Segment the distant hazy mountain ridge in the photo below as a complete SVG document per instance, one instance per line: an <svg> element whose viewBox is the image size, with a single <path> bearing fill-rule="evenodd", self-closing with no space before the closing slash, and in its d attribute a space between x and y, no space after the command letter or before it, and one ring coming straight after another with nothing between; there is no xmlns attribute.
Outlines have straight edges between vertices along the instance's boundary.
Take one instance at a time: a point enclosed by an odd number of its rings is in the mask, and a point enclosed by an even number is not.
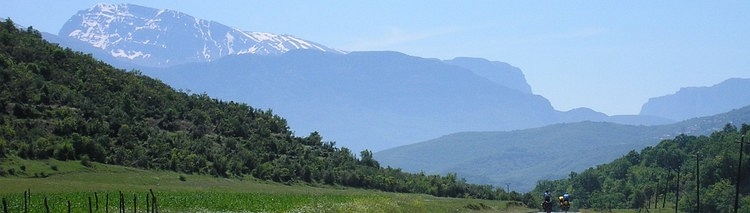
<svg viewBox="0 0 750 213"><path fill-rule="evenodd" d="M249 54L276 55L297 49L312 49L326 52L343 53L342 51L326 47L322 45L287 35L278 35L269 33L244 31L221 24L217 22L204 20L173 10L151 8L130 4L108 4L100 3L89 9L80 11L69 19L57 35L74 38L106 51L114 57L144 66L156 66L160 67L193 62L207 62L229 55Z"/></svg>
<svg viewBox="0 0 750 213"><path fill-rule="evenodd" d="M668 118L675 120L682 120L721 113L749 105L750 105L750 79L733 78L709 87L691 87L683 88L674 94L659 97L651 98L642 107L640 115L655 115Z"/></svg>
<svg viewBox="0 0 750 213"><path fill-rule="evenodd" d="M527 94L532 94L531 87L527 82L523 73L520 69L504 62L492 61L480 58L459 57L451 60L446 60L443 62L453 65L459 66L470 70L476 74L509 88L514 89Z"/></svg>
<svg viewBox="0 0 750 213"><path fill-rule="evenodd" d="M175 87L211 94L223 99L245 102L255 107L272 109L287 118L291 126L302 134L312 131L319 131L323 136L338 141L355 150L364 149L378 150L436 137L458 131L519 129L538 126L555 122L555 112L548 100L543 97L512 89L475 74L471 70L447 64L441 61L411 56L396 52L354 52L346 54L335 54L299 50L276 56L232 56L208 63L192 64L156 69L147 69L143 72Z"/></svg>

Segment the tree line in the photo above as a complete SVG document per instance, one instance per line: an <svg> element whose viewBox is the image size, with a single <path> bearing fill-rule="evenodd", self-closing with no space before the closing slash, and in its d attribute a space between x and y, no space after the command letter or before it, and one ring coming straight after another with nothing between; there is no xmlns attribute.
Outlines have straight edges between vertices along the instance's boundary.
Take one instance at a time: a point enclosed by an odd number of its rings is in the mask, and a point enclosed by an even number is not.
<svg viewBox="0 0 750 213"><path fill-rule="evenodd" d="M738 169L741 152L743 153L740 181L738 206L741 212L750 212L750 182L748 178L750 174L750 158L746 144L741 151L739 142L750 130L750 125L742 124L740 129L731 124L726 124L724 128L707 136L697 136L681 135L661 141L658 145L647 147L639 152L634 150L611 162L587 169L579 173L571 172L568 178L557 180L548 180L540 181L532 193L540 194L547 190L559 193L569 192L573 197L573 204L580 208L607 209L626 209L673 208L685 212L730 212L734 210L735 195L738 179Z"/></svg>
<svg viewBox="0 0 750 213"><path fill-rule="evenodd" d="M326 141L315 131L304 137L296 136L287 124L286 120L269 110L256 109L243 103L214 99L205 94L192 94L172 88L158 80L143 75L137 70L127 71L114 68L86 54L43 41L39 32L30 27L23 29L16 26L10 18L0 23L0 158L12 155L27 159L40 159L77 160L127 166L147 169L166 170L195 174L208 174L219 177L245 178L249 177L285 183L300 183L338 185L395 192L422 193L440 196L491 199L522 200L524 196L517 193L509 193L489 185L469 184L455 174L433 175L406 173L397 168L381 167L369 150L360 151L359 155L344 147L337 147L334 142ZM7 174L0 167L0 174Z"/></svg>

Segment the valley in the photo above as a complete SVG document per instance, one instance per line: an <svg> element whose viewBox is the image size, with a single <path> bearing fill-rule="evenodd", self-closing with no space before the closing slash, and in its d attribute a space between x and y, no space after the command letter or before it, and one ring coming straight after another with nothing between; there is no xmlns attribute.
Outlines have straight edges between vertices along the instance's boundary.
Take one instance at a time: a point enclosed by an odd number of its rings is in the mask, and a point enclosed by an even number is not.
<svg viewBox="0 0 750 213"><path fill-rule="evenodd" d="M728 190L736 184L727 171L714 171L701 190L697 171L681 181L670 174L691 166L687 162L694 152L710 153L710 166L696 164L694 168L732 168L734 158L730 143L747 131L750 116L750 79L730 78L711 86L684 87L674 93L648 99L638 115L609 115L584 107L561 111L529 84L523 70L508 63L473 57L446 59L427 58L394 51L344 51L290 35L248 31L177 11L130 4L98 4L74 14L55 35L6 19L0 31L0 196L9 197L12 211L20 211L19 196L27 190L34 192L35 211L41 211L41 197L51 197L55 211L63 211L63 197L81 209L91 193L138 195L154 190L166 212L534 212L543 188L577 192L586 208L580 212L637 212L661 200L674 205L671 210L690 210L698 198L678 201L676 196L695 187L717 199L706 201L711 209L727 210ZM647 183L661 180L678 182L660 195L658 185ZM748 187L740 188L746 207ZM670 212L670 207L654 208L654 212ZM607 201L620 201L613 210Z"/></svg>

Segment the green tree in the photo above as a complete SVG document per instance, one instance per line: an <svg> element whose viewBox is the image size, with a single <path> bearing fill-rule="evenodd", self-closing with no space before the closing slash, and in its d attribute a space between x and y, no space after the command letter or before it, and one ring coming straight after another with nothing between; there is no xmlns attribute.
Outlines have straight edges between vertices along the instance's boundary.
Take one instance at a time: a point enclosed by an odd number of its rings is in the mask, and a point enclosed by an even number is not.
<svg viewBox="0 0 750 213"><path fill-rule="evenodd" d="M366 149L360 152L360 163L365 166L379 168L380 166L378 162L373 158L373 153L370 151Z"/></svg>

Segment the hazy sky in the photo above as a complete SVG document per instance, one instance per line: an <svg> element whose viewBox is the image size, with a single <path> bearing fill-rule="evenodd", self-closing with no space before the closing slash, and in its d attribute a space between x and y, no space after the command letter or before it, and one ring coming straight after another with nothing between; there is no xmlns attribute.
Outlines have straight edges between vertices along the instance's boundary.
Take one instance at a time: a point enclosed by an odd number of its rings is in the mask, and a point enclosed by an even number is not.
<svg viewBox="0 0 750 213"><path fill-rule="evenodd" d="M156 8L177 10L202 19L212 20L245 30L292 35L346 51L391 50L426 58L450 59L461 56L477 57L506 62L522 69L535 94L543 95L560 111L584 106L609 114L637 114L648 98L672 94L682 87L697 86L710 86L732 77L750 78L750 1L529 1L441 1L393 1L387 0L365 1L176 1L133 1L111 1L107 3L132 3ZM12 18L16 23L56 34L64 23L79 10L86 9L102 1L71 1L3 0L0 4L0 16ZM747 95L750 91L736 91Z"/></svg>

